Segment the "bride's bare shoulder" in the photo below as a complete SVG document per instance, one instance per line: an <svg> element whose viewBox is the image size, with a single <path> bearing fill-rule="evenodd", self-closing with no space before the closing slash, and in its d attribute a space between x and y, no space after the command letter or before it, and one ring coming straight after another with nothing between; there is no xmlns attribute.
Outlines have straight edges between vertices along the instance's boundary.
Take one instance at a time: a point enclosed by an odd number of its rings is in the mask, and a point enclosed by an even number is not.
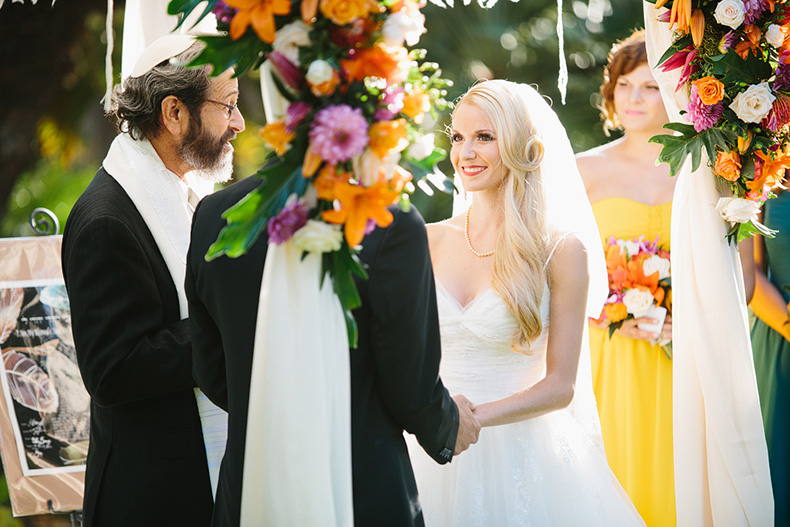
<svg viewBox="0 0 790 527"><path fill-rule="evenodd" d="M439 222L428 224L426 226L429 244L431 252L434 253L442 247L447 240L460 232L463 232L463 215L459 215Z"/></svg>

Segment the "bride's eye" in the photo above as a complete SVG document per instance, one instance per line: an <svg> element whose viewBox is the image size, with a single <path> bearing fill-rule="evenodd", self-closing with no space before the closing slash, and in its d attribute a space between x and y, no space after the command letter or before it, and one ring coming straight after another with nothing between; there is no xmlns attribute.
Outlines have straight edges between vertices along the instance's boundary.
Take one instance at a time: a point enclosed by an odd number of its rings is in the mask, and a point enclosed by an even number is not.
<svg viewBox="0 0 790 527"><path fill-rule="evenodd" d="M461 134L456 133L452 133L450 136L450 141L451 143L455 143L459 142L463 140L463 138L461 135Z"/></svg>
<svg viewBox="0 0 790 527"><path fill-rule="evenodd" d="M495 139L493 135L489 133L481 133L477 136L480 141L487 142L493 141Z"/></svg>

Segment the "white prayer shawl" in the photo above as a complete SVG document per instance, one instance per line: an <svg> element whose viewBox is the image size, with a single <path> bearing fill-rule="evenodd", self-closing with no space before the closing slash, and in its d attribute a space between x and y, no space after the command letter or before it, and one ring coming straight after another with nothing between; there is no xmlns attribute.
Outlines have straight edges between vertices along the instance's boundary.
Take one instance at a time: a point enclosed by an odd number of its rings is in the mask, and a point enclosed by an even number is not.
<svg viewBox="0 0 790 527"><path fill-rule="evenodd" d="M741 267L737 249L725 239L729 226L713 208L721 195L715 179L704 155L699 169L692 173L689 160L677 176L672 210L673 360L673 407L675 492L678 527L717 526L769 526L774 524L774 510L767 452L754 369ZM657 22L655 5L644 2L648 57L652 68L673 40L668 24ZM683 90L675 91L681 70L665 73L654 68L670 121L683 122L679 112L689 102Z"/></svg>
<svg viewBox="0 0 790 527"><path fill-rule="evenodd" d="M103 163L105 170L119 183L130 198L151 232L173 280L178 296L181 319L188 318L188 308L184 286L187 254L190 236L192 210L183 189L183 184L175 174L167 169L148 140L135 141L125 132L115 138ZM216 494L220 462L223 454L227 429L227 414L211 403L201 391L195 388L207 452L212 488ZM204 180L194 180L187 174L188 187L200 198L210 193L214 185Z"/></svg>

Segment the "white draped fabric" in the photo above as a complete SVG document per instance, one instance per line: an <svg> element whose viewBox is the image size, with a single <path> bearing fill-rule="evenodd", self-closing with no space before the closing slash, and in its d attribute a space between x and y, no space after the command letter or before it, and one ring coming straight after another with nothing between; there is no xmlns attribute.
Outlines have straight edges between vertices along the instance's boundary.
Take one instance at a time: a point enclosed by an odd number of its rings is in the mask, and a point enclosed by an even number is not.
<svg viewBox="0 0 790 527"><path fill-rule="evenodd" d="M716 180L704 156L701 166L693 174L688 160L680 173L674 195L672 213L673 346L673 405L676 513L678 526L771 526L774 521L774 509L767 453L754 370L741 268L737 250L725 237L730 227L713 208L725 189L717 188ZM649 62L653 67L673 40L667 24L657 22L655 5L644 2ZM680 70L665 73L654 70L670 120L683 122L679 112L688 103L682 90L675 92Z"/></svg>
<svg viewBox="0 0 790 527"><path fill-rule="evenodd" d="M280 245L269 245L262 281L252 368L242 494L241 527L344 527L353 525L351 453L351 417L349 349L343 312L328 276L321 287L321 256L313 253L302 259L302 252L292 240Z"/></svg>

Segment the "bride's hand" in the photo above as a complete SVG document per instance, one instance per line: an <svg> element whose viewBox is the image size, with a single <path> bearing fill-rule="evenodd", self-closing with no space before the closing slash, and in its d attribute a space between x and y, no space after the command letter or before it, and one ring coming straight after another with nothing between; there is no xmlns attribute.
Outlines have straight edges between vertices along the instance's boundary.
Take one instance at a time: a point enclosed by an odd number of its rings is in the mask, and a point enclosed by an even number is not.
<svg viewBox="0 0 790 527"><path fill-rule="evenodd" d="M460 454L472 444L477 442L481 426L474 414L475 405L464 396L459 394L452 397L459 411L459 425L454 452L454 456Z"/></svg>

